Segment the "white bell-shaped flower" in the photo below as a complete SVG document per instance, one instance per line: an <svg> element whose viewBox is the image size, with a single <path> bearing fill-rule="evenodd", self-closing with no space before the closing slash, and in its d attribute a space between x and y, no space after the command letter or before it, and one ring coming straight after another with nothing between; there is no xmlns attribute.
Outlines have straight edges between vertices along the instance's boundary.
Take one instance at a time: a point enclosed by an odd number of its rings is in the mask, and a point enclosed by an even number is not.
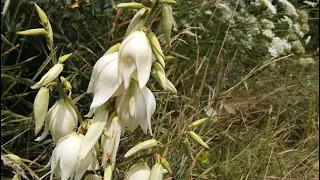
<svg viewBox="0 0 320 180"><path fill-rule="evenodd" d="M84 136L81 134L73 133L60 139L57 144L54 150L53 151L52 156L50 160L51 168L51 174L50 179L52 180L54 176L62 180L68 180L69 178L77 180L80 180L86 171L92 161L92 156L93 152L89 153L88 154L83 160L79 160L78 157L83 140Z"/></svg>
<svg viewBox="0 0 320 180"><path fill-rule="evenodd" d="M101 145L103 153L102 164L104 167L106 164L106 162L109 158L111 161L111 163L115 164L116 160L116 157L120 141L121 133L121 126L118 117L114 117L111 122L112 123L108 123L106 130L106 135L104 134L102 135L101 140Z"/></svg>
<svg viewBox="0 0 320 180"><path fill-rule="evenodd" d="M72 133L76 129L78 122L78 118L76 113L70 104L65 100L60 100L55 103L49 110L46 119L44 131L42 135L36 139L36 141L40 141L44 139L48 133L49 128L54 142L56 143L60 140L59 139Z"/></svg>
<svg viewBox="0 0 320 180"><path fill-rule="evenodd" d="M156 163L156 165L155 163L151 170L150 175L148 179L149 180L162 180L163 178L162 165L160 163Z"/></svg>
<svg viewBox="0 0 320 180"><path fill-rule="evenodd" d="M97 155L95 151L96 150L92 150L93 154L92 155L92 160L90 164L87 169L88 170L99 170L100 168L99 161L98 163ZM89 174L83 179L86 180L101 180L101 177L99 175L95 174Z"/></svg>
<svg viewBox="0 0 320 180"><path fill-rule="evenodd" d="M133 80L132 79L129 89L125 91L122 95L116 97L116 101L115 103L117 112L119 116L121 123L124 127L128 127L129 131L133 131L140 125L144 133L147 134L149 128L149 131L152 136L151 121L151 117L155 111L156 107L156 102L155 98L153 94L146 86L140 89L137 81Z"/></svg>
<svg viewBox="0 0 320 180"><path fill-rule="evenodd" d="M151 47L146 35L144 31L135 31L128 36L121 44L119 51L119 72L124 82L125 90L129 87L131 79L132 78L136 79L139 83L140 90L144 87L149 79L150 75L151 68L152 62L152 52ZM136 73L133 72L136 70Z"/></svg>
<svg viewBox="0 0 320 180"><path fill-rule="evenodd" d="M150 173L150 169L148 165L144 162L140 163L138 163L132 166L126 174L124 180L148 180Z"/></svg>
<svg viewBox="0 0 320 180"><path fill-rule="evenodd" d="M120 86L123 79L119 78L118 57L118 52L116 52L111 54L107 54L100 58L94 66L89 84L87 91L87 93L93 93L94 97L92 103L90 107L90 111L87 116L91 117L96 109L104 103L111 97L114 95L115 96L121 94L123 91L123 86Z"/></svg>

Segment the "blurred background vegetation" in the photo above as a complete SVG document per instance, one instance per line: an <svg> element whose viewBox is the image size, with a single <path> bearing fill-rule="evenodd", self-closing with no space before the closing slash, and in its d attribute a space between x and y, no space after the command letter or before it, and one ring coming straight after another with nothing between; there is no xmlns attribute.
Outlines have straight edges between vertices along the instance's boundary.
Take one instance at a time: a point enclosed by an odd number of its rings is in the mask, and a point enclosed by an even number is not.
<svg viewBox="0 0 320 180"><path fill-rule="evenodd" d="M157 109L152 121L155 138L165 143L182 132L190 122L207 116L210 120L195 130L199 134L209 143L210 150L200 149L196 144L192 144L196 158L194 162L187 158L180 143L166 149L167 160L172 164L173 175L166 178L183 179L318 179L319 117L319 60L317 51L319 39L319 5L313 7L296 0L289 1L298 9L305 10L309 16L308 22L310 30L305 36L311 36L311 41L304 46L305 53L290 52L277 58L268 56L268 51L263 46L262 38L255 36L248 47L248 35L254 24L247 18L231 23L222 18L224 13L219 9L215 0L208 0L178 1L173 8L175 22L172 40L172 49L165 48L165 53L176 58L167 63L166 73L178 90L177 95L162 91L159 85L151 79L148 86L154 91L157 101ZM123 10L117 13L112 6L122 1L98 0L1 0L2 15L1 22L1 154L13 153L26 160L25 163L41 177L49 171L43 169L49 159L54 146L50 137L41 142L34 142L33 102L37 91L29 89L51 66L45 39L41 37L29 37L17 35L17 31L41 27L38 16L33 5L35 1L47 14L53 28L56 56L73 53L62 74L72 83L73 91L72 98L79 98L77 105L82 115L87 114L93 96L85 94L93 66L109 47L122 41L127 26L135 12L131 10ZM126 133L120 144L117 162L124 162L123 154L138 142L148 139L139 129L132 133ZM244 12L250 13L258 19L264 17L261 9L255 9L249 1L230 1L225 1L240 14ZM29 175L28 171L12 166L1 166L1 177L10 179L14 176L13 172ZM160 18L154 16L152 28L160 36ZM118 168L116 179L121 178L131 164ZM276 26L274 30L276 34L284 33L287 29ZM50 107L58 97L58 93L54 92L50 102ZM307 58L312 58L312 63L300 63ZM247 5L243 11L241 3ZM152 166L152 157L148 163Z"/></svg>

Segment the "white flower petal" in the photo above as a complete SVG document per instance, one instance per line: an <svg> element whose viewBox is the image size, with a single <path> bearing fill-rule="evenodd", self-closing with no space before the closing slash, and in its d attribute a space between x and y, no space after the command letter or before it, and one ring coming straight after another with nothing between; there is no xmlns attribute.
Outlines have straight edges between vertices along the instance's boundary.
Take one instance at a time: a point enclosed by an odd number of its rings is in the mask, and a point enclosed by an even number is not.
<svg viewBox="0 0 320 180"><path fill-rule="evenodd" d="M61 180L68 180L74 174L78 160L79 148L82 142L82 140L80 136L72 134L72 136L68 136L67 138L62 139L61 144L59 148L61 151L60 161L61 175Z"/></svg>
<svg viewBox="0 0 320 180"><path fill-rule="evenodd" d="M135 98L135 113L132 122L134 122L134 129L130 130L130 127L128 127L130 131L131 131L135 130L139 123L144 133L147 134L148 127L147 116L147 109L146 105L147 105L141 90L140 89L138 85L137 81L133 81L131 85L130 90L134 92L133 93Z"/></svg>
<svg viewBox="0 0 320 180"><path fill-rule="evenodd" d="M84 159L80 160L78 160L78 161L75 173L75 178L73 179L77 180L81 180L81 179L85 173L89 166L92 161L92 154L93 154L91 150L89 153L87 153L86 157ZM83 142L84 144L84 141Z"/></svg>
<svg viewBox="0 0 320 180"><path fill-rule="evenodd" d="M152 136L151 121L151 117L154 113L156 109L156 100L154 94L146 87L145 86L142 90L142 93L144 97L146 103L147 111L147 120L146 118L147 122L149 131Z"/></svg>
<svg viewBox="0 0 320 180"><path fill-rule="evenodd" d="M138 79L140 89L141 89L146 85L148 80L149 80L152 63L152 52L151 47L147 38L144 32L140 32L142 33L144 38L140 38L139 45L140 46L144 48L145 49L141 49L136 55L136 63Z"/></svg>
<svg viewBox="0 0 320 180"><path fill-rule="evenodd" d="M117 53L111 53L113 54L108 54L101 57L96 63L93 68L93 70L91 76L91 77L87 91L87 93L91 93L94 92L94 89L99 77L99 75L104 68L110 63L110 61L114 59L114 56L117 56Z"/></svg>
<svg viewBox="0 0 320 180"><path fill-rule="evenodd" d="M94 97L92 103L90 107L90 111L93 111L93 114L96 108L104 103L114 94L121 84L122 79L119 82L118 71L118 58L117 53L113 53L116 54L110 62L101 72L98 77L94 90Z"/></svg>
<svg viewBox="0 0 320 180"><path fill-rule="evenodd" d="M83 143L81 146L81 150L79 155L79 159L81 160L86 157L89 152L94 146L95 144L98 140L102 133L108 119L109 112L106 109L104 105L103 105L99 107L98 107L95 113L95 115L93 119L93 121L84 138Z"/></svg>

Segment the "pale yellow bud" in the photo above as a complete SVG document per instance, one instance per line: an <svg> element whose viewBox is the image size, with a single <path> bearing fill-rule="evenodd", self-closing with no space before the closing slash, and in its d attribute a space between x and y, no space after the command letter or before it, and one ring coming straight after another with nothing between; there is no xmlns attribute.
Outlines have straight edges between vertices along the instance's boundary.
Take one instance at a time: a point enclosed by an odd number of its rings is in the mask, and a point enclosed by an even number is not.
<svg viewBox="0 0 320 180"><path fill-rule="evenodd" d="M162 159L160 160L163 167L167 170L168 170L169 173L172 174L172 170L171 170L169 162L164 158L160 158Z"/></svg>
<svg viewBox="0 0 320 180"><path fill-rule="evenodd" d="M175 87L169 79L166 80L167 89L171 92L173 93L177 93L177 91Z"/></svg>
<svg viewBox="0 0 320 180"><path fill-rule="evenodd" d="M158 61L162 66L163 67L165 67L164 56L163 52L161 48L161 46L157 38L153 32L151 30L148 34L148 38L152 48L152 51Z"/></svg>
<svg viewBox="0 0 320 180"><path fill-rule="evenodd" d="M183 143L183 147L188 157L192 160L194 160L194 158L191 151L191 148L189 140L186 138L184 138L182 142Z"/></svg>
<svg viewBox="0 0 320 180"><path fill-rule="evenodd" d="M188 127L188 128L192 128L197 126L205 122L208 118L203 118L198 120L197 120L191 123Z"/></svg>
<svg viewBox="0 0 320 180"><path fill-rule="evenodd" d="M126 158L138 152L139 151L153 147L157 146L159 142L154 139L150 139L150 140L145 141L138 144L129 150L124 156L124 158Z"/></svg>
<svg viewBox="0 0 320 180"><path fill-rule="evenodd" d="M160 81L160 85L165 89L163 90L167 90L167 79L165 75L165 72L163 68L159 63L155 62L153 66L153 67L156 72L157 76L158 76Z"/></svg>
<svg viewBox="0 0 320 180"><path fill-rule="evenodd" d="M164 6L162 10L162 18L163 16L162 29L163 35L165 42L169 45L167 46L171 47L171 34L173 22L172 11L171 6L165 5Z"/></svg>
<svg viewBox="0 0 320 180"><path fill-rule="evenodd" d="M210 148L201 138L201 137L194 132L192 131L187 131L187 134L194 140L199 144L205 147L206 148L210 149Z"/></svg>
<svg viewBox="0 0 320 180"><path fill-rule="evenodd" d="M132 2L128 3L121 3L116 6L116 8L133 9L140 9L144 7L144 5L140 3Z"/></svg>
<svg viewBox="0 0 320 180"><path fill-rule="evenodd" d="M112 180L112 178L113 166L110 164L108 164L104 171L104 180Z"/></svg>
<svg viewBox="0 0 320 180"><path fill-rule="evenodd" d="M41 129L43 125L44 124L48 109L49 101L49 88L45 87L41 87L36 96L33 107L34 111L35 127L35 135L37 135Z"/></svg>
<svg viewBox="0 0 320 180"><path fill-rule="evenodd" d="M63 68L64 65L60 63L59 63L55 65L41 78L41 80L40 81L35 84L36 85L31 86L32 89L37 89L41 87L45 86L53 81L58 77L61 72L62 72Z"/></svg>
<svg viewBox="0 0 320 180"><path fill-rule="evenodd" d="M45 26L49 23L48 17L47 16L43 10L35 3L34 5L35 5L37 11L42 24Z"/></svg>
<svg viewBox="0 0 320 180"><path fill-rule="evenodd" d="M37 36L46 35L44 36L48 35L48 32L43 28L38 28L34 29L31 29L23 31L15 32L20 35L31 36Z"/></svg>
<svg viewBox="0 0 320 180"><path fill-rule="evenodd" d="M64 63L72 54L72 53L64 55L60 57L59 56L58 62L60 63Z"/></svg>
<svg viewBox="0 0 320 180"><path fill-rule="evenodd" d="M22 178L20 176L16 174L17 175L13 175L15 176L11 179L14 180L20 180Z"/></svg>
<svg viewBox="0 0 320 180"><path fill-rule="evenodd" d="M72 87L70 83L67 79L62 76L61 75L60 79L65 90L70 91L72 90Z"/></svg>

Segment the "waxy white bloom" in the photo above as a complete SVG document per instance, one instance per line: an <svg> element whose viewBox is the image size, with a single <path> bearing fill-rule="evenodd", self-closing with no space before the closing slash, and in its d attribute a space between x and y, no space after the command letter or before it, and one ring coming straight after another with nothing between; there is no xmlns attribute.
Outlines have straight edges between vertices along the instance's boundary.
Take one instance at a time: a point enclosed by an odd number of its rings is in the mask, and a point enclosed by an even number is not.
<svg viewBox="0 0 320 180"><path fill-rule="evenodd" d="M119 119L118 117L114 117L111 122L112 123L108 123L106 131L107 135L107 136L103 134L101 138L101 144L103 152L102 165L105 166L108 159L110 159L112 164L114 164L116 160L116 156L118 149L120 141L121 133L121 128L120 124Z"/></svg>
<svg viewBox="0 0 320 180"><path fill-rule="evenodd" d="M92 103L90 107L90 111L87 116L92 116L95 110L104 103L112 96L116 96L122 93L122 89L123 89L121 85L122 79L118 77L119 73L118 64L118 52L116 52L111 54L107 54L100 58L94 66L89 85L87 91L87 93L93 93L94 97Z"/></svg>
<svg viewBox="0 0 320 180"><path fill-rule="evenodd" d="M140 125L144 133L147 134L149 128L149 131L152 136L151 121L151 117L155 111L156 107L156 101L154 96L152 92L146 87L140 89L137 81L133 80L132 79L129 89L122 94L116 98L116 110L119 115L120 120L122 125L126 127L131 131L135 130L139 125Z"/></svg>
<svg viewBox="0 0 320 180"><path fill-rule="evenodd" d="M87 169L88 170L98 170L100 167L95 150L92 150L92 160L90 164ZM101 180L100 176L96 174L90 174L86 175L86 176L84 180Z"/></svg>
<svg viewBox="0 0 320 180"><path fill-rule="evenodd" d="M44 131L42 135L36 139L36 141L40 141L45 138L50 128L50 131L52 135L53 141L56 143L59 139L72 133L77 126L78 122L78 118L76 113L69 103L65 100L60 100L55 103L49 110L46 119Z"/></svg>
<svg viewBox="0 0 320 180"><path fill-rule="evenodd" d="M87 155L83 160L79 160L78 157L83 140L84 136L81 134L73 133L60 139L57 144L52 154L52 156L50 160L51 166L51 174L50 179L52 180L53 179L53 175L57 178L61 178L61 180L68 180L69 178L77 180L80 180L86 171L92 161L92 152Z"/></svg>
<svg viewBox="0 0 320 180"><path fill-rule="evenodd" d="M148 180L150 173L150 169L148 165L146 163L142 162L143 163L138 163L132 166L128 172L126 174L124 180Z"/></svg>
<svg viewBox="0 0 320 180"><path fill-rule="evenodd" d="M125 90L129 87L131 79L132 77L139 82L140 90L144 87L149 79L150 75L151 68L152 62L152 50L146 35L143 31L135 31L128 36L121 44L119 51L119 75L123 78Z"/></svg>

